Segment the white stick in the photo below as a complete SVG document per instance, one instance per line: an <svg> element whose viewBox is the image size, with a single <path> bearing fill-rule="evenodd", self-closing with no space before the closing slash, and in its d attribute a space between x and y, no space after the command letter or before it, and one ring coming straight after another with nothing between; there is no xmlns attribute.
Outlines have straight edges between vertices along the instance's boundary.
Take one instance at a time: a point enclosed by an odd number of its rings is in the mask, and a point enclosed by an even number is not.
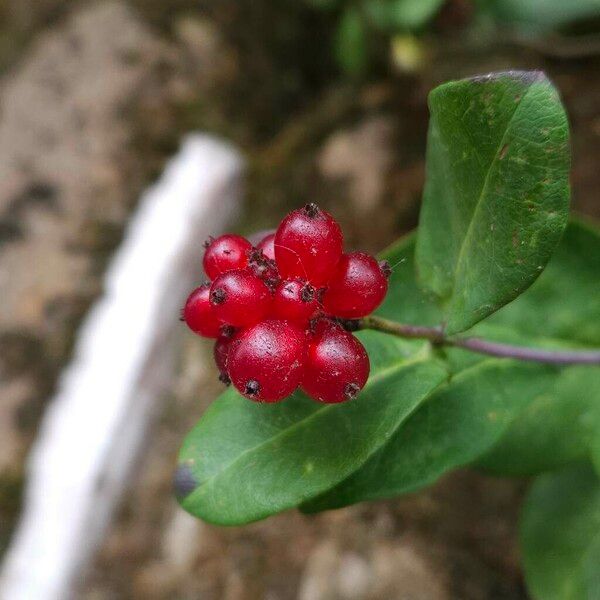
<svg viewBox="0 0 600 600"><path fill-rule="evenodd" d="M71 597L78 578L100 544L116 504L125 488L157 403L173 373L173 342L181 304L201 269L202 241L211 233L222 231L236 212L241 191L242 162L236 151L213 138L197 135L188 137L178 155L169 163L161 180L145 194L106 276L104 296L97 302L80 330L73 360L62 376L57 393L43 419L39 436L30 454L24 511L0 575L0 597L4 600L64 600Z"/></svg>

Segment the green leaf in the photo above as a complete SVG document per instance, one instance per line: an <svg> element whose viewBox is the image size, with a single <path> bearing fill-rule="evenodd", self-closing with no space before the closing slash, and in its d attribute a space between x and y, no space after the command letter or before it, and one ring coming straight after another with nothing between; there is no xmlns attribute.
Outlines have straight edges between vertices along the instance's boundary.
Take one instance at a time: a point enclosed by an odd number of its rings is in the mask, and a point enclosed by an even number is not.
<svg viewBox="0 0 600 600"><path fill-rule="evenodd" d="M363 4L365 12L372 22L379 28L386 31L413 30L423 27L428 21L432 19L439 10L445 0L369 0Z"/></svg>
<svg viewBox="0 0 600 600"><path fill-rule="evenodd" d="M189 512L210 522L227 525L247 523L295 506L336 484L358 468L389 439L400 425L446 376L445 368L422 353L407 360L416 347L374 332L366 332L361 335L373 362L372 376L357 400L339 405L321 405L298 394L275 406L252 403L230 390L217 399L185 440L180 456L176 487L182 506Z"/></svg>
<svg viewBox="0 0 600 600"><path fill-rule="evenodd" d="M339 23L334 44L335 44L335 55L339 64L346 73L352 76L361 76L365 71L367 66L369 53L366 27L359 11L353 7L346 9Z"/></svg>
<svg viewBox="0 0 600 600"><path fill-rule="evenodd" d="M599 576L600 572L600 480L588 464L579 464L561 471L542 476L534 483L525 502L521 525L521 541L526 582L533 597L540 600L598 600L600 596Z"/></svg>
<svg viewBox="0 0 600 600"><path fill-rule="evenodd" d="M490 473L500 475L527 475L536 474L559 467L590 455L594 449L600 425L600 368L588 367L572 367L567 369L555 380L552 388L535 398L518 416L495 446L477 461L477 465Z"/></svg>
<svg viewBox="0 0 600 600"><path fill-rule="evenodd" d="M429 99L431 114L427 155L427 175L416 254L420 281L439 298L444 307L447 333L452 334L468 329L518 296L540 275L559 241L567 222L569 198L568 174L570 161L568 124L564 110L555 89L542 72L506 72L444 84L431 92Z"/></svg>
<svg viewBox="0 0 600 600"><path fill-rule="evenodd" d="M522 28L534 30L551 30L578 20L600 16L600 0L490 0L485 3L487 13L493 16L498 22L516 25Z"/></svg>
<svg viewBox="0 0 600 600"><path fill-rule="evenodd" d="M371 457L364 466L334 488L305 504L301 509L311 512L340 507L361 501L389 497L415 491L432 483L447 471L468 464L496 442L511 421L526 404L542 394L548 393L558 373L556 369L529 364L492 359L483 362L458 374L449 384L441 388L398 429L388 444Z"/></svg>
<svg viewBox="0 0 600 600"><path fill-rule="evenodd" d="M495 339L507 340L507 335L532 345L551 347L600 347L600 236L597 230L580 223L574 223L569 226L557 251L543 275L525 294L474 329L473 334ZM590 448L600 447L600 367L573 367L566 370L551 393L532 402L508 430L500 442L477 463L492 473L506 475L533 474L562 465L571 460L589 455Z"/></svg>

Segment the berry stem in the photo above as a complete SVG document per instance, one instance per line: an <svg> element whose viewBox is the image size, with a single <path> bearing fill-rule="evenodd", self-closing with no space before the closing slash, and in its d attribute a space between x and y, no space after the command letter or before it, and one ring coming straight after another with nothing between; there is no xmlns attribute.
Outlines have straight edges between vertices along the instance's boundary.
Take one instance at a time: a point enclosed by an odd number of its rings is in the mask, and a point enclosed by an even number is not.
<svg viewBox="0 0 600 600"><path fill-rule="evenodd" d="M569 365L600 365L600 350L550 350L511 345L475 337L446 337L441 327L430 327L405 324L375 316L369 316L358 320L358 329L370 329L405 338L426 339L437 346L449 346L461 348L474 352L498 357L552 364Z"/></svg>

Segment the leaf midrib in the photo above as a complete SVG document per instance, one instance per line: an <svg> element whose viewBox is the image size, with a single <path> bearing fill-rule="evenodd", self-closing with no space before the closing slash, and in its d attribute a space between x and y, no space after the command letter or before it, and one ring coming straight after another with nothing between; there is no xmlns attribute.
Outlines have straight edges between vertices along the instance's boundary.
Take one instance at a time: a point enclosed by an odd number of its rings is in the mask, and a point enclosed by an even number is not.
<svg viewBox="0 0 600 600"><path fill-rule="evenodd" d="M258 450L264 446L270 445L279 438L303 426L314 418L332 410L339 405L335 404L328 404L298 421L289 427L280 431L271 438L243 451L232 461L223 468L198 484L196 488L186 499L193 497L199 492L204 490L219 477L231 469L246 456ZM418 356L409 360L384 368L374 375L369 382L369 387L371 387L387 376L412 365L431 360L426 356Z"/></svg>
<svg viewBox="0 0 600 600"><path fill-rule="evenodd" d="M454 298L455 294L458 273L465 256L467 244L472 234L474 223L483 203L483 198L486 197L488 184L489 184L490 174L499 159L499 154L505 143L506 138L516 115L535 83L532 83L523 94L516 106L507 124L501 139L495 151L493 160L492 160L486 173L480 193L472 213L470 221L460 247L453 275L452 291L449 297L450 301Z"/></svg>

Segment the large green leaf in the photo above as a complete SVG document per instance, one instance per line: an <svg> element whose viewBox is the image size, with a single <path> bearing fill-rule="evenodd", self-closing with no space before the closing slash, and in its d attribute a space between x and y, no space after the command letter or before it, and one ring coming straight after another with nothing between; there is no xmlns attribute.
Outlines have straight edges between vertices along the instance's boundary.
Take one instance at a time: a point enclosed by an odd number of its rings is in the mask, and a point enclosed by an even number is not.
<svg viewBox="0 0 600 600"><path fill-rule="evenodd" d="M506 340L508 335L519 336L524 343L540 346L571 347L600 347L600 234L590 227L579 223L570 225L555 255L542 276L527 292L474 330L476 335ZM587 455L591 446L597 445L600 432L600 367L573 367L566 370L550 394L541 397L531 403L508 430L502 440L479 461L479 465L496 474L533 474L565 463L573 459Z"/></svg>
<svg viewBox="0 0 600 600"><path fill-rule="evenodd" d="M538 396L518 415L497 444L477 460L477 465L490 473L500 475L527 475L540 473L590 455L594 450L600 425L600 368L588 367L570 367L562 372L547 392Z"/></svg>
<svg viewBox="0 0 600 600"><path fill-rule="evenodd" d="M416 254L420 279L426 287L438 296L444 307L447 333L451 334L466 330L518 296L539 276L556 247L567 221L569 198L568 172L570 163L569 138L567 119L556 90L541 72L506 72L444 84L431 92L429 100L431 115L427 155L427 177Z"/></svg>
<svg viewBox="0 0 600 600"><path fill-rule="evenodd" d="M367 385L357 400L339 405L321 405L298 394L275 406L252 403L230 390L217 399L185 440L180 456L176 490L185 509L209 522L228 525L247 523L294 506L333 486L358 468L389 439L400 425L446 376L446 370L441 364L429 358L426 346L415 356L414 346L375 332L366 332L361 335L373 363L373 372Z"/></svg>
<svg viewBox="0 0 600 600"><path fill-rule="evenodd" d="M521 525L521 540L526 581L533 597L540 600L599 600L600 594L600 480L588 464L579 464L561 471L542 476L536 480L525 502Z"/></svg>

